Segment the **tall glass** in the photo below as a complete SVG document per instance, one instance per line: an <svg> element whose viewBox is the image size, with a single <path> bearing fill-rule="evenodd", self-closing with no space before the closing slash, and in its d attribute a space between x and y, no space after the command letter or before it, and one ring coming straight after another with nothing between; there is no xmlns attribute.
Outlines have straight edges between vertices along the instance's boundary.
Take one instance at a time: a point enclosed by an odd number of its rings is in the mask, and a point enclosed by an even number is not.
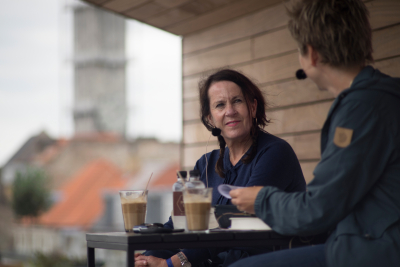
<svg viewBox="0 0 400 267"><path fill-rule="evenodd" d="M125 230L127 232L133 232L133 228L135 225L139 225L145 222L147 202L147 197L148 191L142 190L125 190L123 191L119 191L121 203L123 217Z"/></svg>
<svg viewBox="0 0 400 267"><path fill-rule="evenodd" d="M194 231L207 230L209 226L209 222L210 212L212 197L212 188L185 188L183 191L183 197L185 208L186 217L187 223L187 229L190 231Z"/></svg>

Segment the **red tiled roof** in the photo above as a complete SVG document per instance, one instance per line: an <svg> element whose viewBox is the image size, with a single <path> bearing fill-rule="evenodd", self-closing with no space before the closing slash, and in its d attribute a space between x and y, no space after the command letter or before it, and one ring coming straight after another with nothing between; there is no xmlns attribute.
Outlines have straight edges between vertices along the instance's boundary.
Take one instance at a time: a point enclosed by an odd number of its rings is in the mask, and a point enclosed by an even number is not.
<svg viewBox="0 0 400 267"><path fill-rule="evenodd" d="M45 148L44 151L35 156L35 158L36 162L42 165L43 165L49 162L59 155L63 148L67 146L69 142L68 140L64 139L58 139L55 143Z"/></svg>
<svg viewBox="0 0 400 267"><path fill-rule="evenodd" d="M39 217L39 223L50 226L69 227L74 227L74 226L86 228L91 227L103 213L104 209L104 204L101 195L104 190L117 190L124 187L126 181L121 170L113 164L105 160L97 160L88 164L81 169L76 176L71 179L69 183L62 188L62 199L57 203L48 211Z"/></svg>
<svg viewBox="0 0 400 267"><path fill-rule="evenodd" d="M156 177L154 177L155 179L150 182L149 189L164 188L170 188L172 191L172 186L177 180L177 172L180 168L178 163L172 165L162 172L161 173L161 174Z"/></svg>

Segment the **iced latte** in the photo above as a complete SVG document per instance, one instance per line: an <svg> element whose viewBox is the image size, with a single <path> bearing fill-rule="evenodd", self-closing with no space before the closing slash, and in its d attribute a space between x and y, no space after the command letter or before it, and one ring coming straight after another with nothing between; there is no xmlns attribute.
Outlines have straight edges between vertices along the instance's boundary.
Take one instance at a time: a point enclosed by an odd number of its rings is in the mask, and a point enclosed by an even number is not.
<svg viewBox="0 0 400 267"><path fill-rule="evenodd" d="M131 191L119 191L120 195L122 211L124 223L124 227L126 232L133 232L133 226L142 224L145 222L147 202L147 191L141 190L133 190Z"/></svg>

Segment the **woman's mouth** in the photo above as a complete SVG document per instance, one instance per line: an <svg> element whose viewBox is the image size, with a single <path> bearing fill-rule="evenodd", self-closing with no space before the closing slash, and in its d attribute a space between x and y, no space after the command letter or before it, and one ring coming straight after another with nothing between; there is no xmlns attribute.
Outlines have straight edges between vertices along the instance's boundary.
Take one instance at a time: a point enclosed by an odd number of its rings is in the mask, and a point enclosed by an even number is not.
<svg viewBox="0 0 400 267"><path fill-rule="evenodd" d="M226 123L227 126L232 127L236 126L240 121L228 121L230 122Z"/></svg>

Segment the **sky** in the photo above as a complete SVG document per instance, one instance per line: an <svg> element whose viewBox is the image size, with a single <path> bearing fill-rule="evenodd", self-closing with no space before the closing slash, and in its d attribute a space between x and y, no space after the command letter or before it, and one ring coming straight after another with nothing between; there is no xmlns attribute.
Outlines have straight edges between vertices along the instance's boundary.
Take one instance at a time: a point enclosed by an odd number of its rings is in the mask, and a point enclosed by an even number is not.
<svg viewBox="0 0 400 267"><path fill-rule="evenodd" d="M18 0L12 1L0 0L2 8L0 10L0 166L4 165L7 161L28 138L44 130L53 138L70 138L73 132L72 110L73 106L72 37L72 13L71 4L76 0ZM127 104L128 108L127 133L128 138L147 137L155 137L162 141L181 141L181 38L150 26L133 20L127 20L126 54L128 59L127 72Z"/></svg>

